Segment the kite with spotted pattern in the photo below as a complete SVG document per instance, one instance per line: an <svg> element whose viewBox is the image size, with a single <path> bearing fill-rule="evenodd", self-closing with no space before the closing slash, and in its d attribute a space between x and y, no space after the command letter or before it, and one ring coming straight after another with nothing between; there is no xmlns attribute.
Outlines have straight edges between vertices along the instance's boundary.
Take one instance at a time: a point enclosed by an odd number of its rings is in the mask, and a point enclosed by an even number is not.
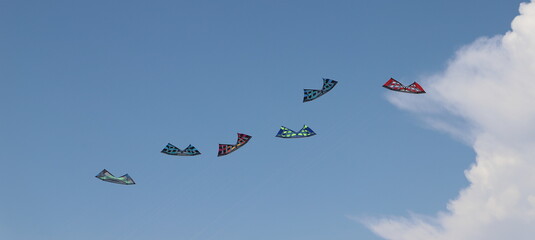
<svg viewBox="0 0 535 240"><path fill-rule="evenodd" d="M306 102L314 100L330 91L338 82L334 80L325 78L323 78L323 86L321 90L309 89L304 89L304 97L303 102Z"/></svg>
<svg viewBox="0 0 535 240"><path fill-rule="evenodd" d="M168 155L179 156L191 156L200 155L201 153L195 147L190 144L188 147L183 150L181 150L175 146L170 143L167 144L167 145L161 152Z"/></svg>

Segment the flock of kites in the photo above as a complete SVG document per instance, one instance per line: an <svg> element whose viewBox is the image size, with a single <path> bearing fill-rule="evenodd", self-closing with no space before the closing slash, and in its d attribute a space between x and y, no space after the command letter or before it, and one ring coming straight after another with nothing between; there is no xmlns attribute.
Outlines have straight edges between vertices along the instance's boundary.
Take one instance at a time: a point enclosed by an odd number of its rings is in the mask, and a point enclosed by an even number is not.
<svg viewBox="0 0 535 240"><path fill-rule="evenodd" d="M408 93L419 94L425 93L424 89L419 84L415 82L407 86L405 86L393 78L391 78L382 86L390 90ZM304 97L303 102L308 102L314 100L332 90L338 82L334 80L323 78L323 86L321 90L311 89L304 89ZM282 126L275 137L286 138L301 138L313 136L317 134L305 124L302 129L297 132L283 126ZM230 154L246 144L252 137L246 134L238 133L238 138L236 144L219 144L218 157ZM194 156L199 155L202 153L191 145L182 150L178 148L170 143L160 152L168 155L177 156ZM105 169L104 168L96 177L101 180L113 183L127 185L131 185L135 184L134 180L127 174L126 174L117 178Z"/></svg>

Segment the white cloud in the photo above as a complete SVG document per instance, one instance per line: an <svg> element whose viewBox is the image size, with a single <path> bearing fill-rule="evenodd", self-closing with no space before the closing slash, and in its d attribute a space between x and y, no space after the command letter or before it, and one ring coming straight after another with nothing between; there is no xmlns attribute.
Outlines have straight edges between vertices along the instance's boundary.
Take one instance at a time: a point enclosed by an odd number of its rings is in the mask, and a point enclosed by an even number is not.
<svg viewBox="0 0 535 240"><path fill-rule="evenodd" d="M535 240L535 31L535 2L520 5L520 14L512 21L512 30L504 35L480 39L458 51L455 57L444 72L421 81L427 92L426 96L403 94L392 94L389 99L393 104L418 114L433 127L448 132L472 145L477 155L476 162L465 174L471 184L460 192L459 196L447 205L448 211L439 213L432 218L414 215L406 218L395 217L363 221L377 235L390 240Z"/></svg>

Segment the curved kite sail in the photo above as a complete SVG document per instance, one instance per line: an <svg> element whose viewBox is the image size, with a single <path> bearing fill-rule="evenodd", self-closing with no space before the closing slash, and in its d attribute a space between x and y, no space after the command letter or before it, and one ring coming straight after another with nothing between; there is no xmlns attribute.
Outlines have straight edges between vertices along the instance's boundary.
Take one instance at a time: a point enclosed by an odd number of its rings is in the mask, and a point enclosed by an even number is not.
<svg viewBox="0 0 535 240"><path fill-rule="evenodd" d="M338 82L334 80L323 78L323 86L321 90L309 89L304 89L304 97L303 102L306 102L314 100L332 90L334 87Z"/></svg>
<svg viewBox="0 0 535 240"><path fill-rule="evenodd" d="M95 177L103 181L119 184L127 185L131 185L135 184L134 180L127 174L124 175L120 177L116 177L114 176L109 172L105 169L103 170Z"/></svg>
<svg viewBox="0 0 535 240"><path fill-rule="evenodd" d="M218 158L219 156L223 156L235 151L239 148L246 144L252 137L248 135L240 133L238 133L238 137L237 142L235 145L225 144L219 144Z"/></svg>
<svg viewBox="0 0 535 240"><path fill-rule="evenodd" d="M405 86L396 80L392 78L391 78L382 86L384 87L391 90L396 91L409 93L418 94L426 93L424 90L418 83L414 82L408 86Z"/></svg>
<svg viewBox="0 0 535 240"><path fill-rule="evenodd" d="M283 126L282 125L276 136L276 137L285 138L299 138L308 137L316 135L316 133L311 129L308 126L304 125L302 129L298 132L296 132L290 129Z"/></svg>
<svg viewBox="0 0 535 240"><path fill-rule="evenodd" d="M167 145L161 152L168 155L179 156L193 156L201 154L195 147L190 144L188 147L183 150L181 150L175 146L170 143L167 144Z"/></svg>

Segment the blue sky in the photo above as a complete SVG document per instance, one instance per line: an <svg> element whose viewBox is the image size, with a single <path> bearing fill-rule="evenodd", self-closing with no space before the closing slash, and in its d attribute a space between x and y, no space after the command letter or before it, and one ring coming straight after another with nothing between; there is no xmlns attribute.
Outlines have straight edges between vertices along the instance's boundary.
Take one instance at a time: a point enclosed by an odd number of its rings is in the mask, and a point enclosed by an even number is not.
<svg viewBox="0 0 535 240"><path fill-rule="evenodd" d="M521 1L502 0L486 1L385 1L186 1L0 1L0 150L0 163L4 171L0 178L0 238L15 240L40 239L158 239L223 240L258 239L381 239L349 216L361 218L415 213L432 214L441 210L467 183L463 171L475 160L472 149L447 135L433 130L416 117L395 107L385 99L389 92L380 86L392 76L406 84L441 70L457 49L481 36L491 36L508 31ZM302 88L320 88L323 76L340 82L328 95L308 103L302 103ZM181 148L193 143L203 154L199 157L177 158L166 156L159 152L169 141ZM319 135L306 139L288 140L274 137L281 125L298 130L305 123ZM218 143L235 143L237 131L254 136L249 144L228 156L217 158ZM128 173L139 183L134 186L120 186L99 181L94 176L104 168L116 175Z"/></svg>

